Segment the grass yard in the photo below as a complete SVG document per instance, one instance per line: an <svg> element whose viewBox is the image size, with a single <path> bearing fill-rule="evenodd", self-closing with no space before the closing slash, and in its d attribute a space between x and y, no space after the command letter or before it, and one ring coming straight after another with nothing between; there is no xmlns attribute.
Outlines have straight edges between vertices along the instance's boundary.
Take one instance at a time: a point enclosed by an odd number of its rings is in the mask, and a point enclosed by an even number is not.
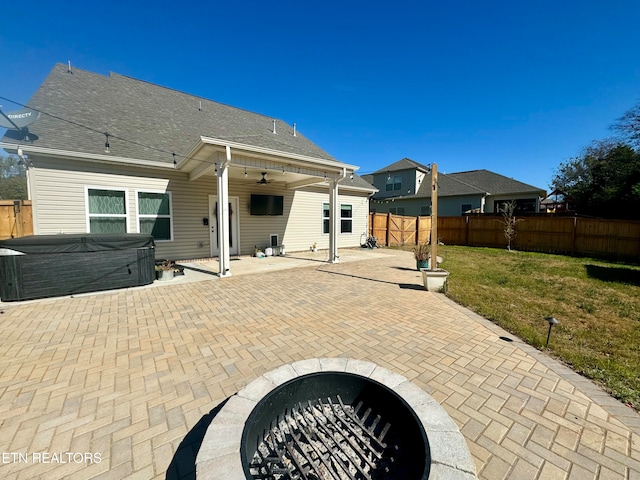
<svg viewBox="0 0 640 480"><path fill-rule="evenodd" d="M549 325L543 318L551 315L561 322L553 327L549 348L550 352L571 366L574 370L599 383L614 396L640 412L640 267L594 259L524 252L511 252L499 249L446 246L439 248L438 254L443 257L443 268L450 271L448 296L458 303L489 319L538 349L544 349Z"/></svg>

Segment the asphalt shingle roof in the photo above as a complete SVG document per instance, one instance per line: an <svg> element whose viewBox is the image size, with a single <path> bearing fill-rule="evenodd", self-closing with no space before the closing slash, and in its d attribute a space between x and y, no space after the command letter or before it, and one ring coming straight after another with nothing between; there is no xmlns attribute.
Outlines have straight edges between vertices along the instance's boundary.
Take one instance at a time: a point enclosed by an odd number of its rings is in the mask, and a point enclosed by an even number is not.
<svg viewBox="0 0 640 480"><path fill-rule="evenodd" d="M496 173L485 169L481 169L462 172L458 172L446 175L457 181L493 195L510 194L538 191L544 196L545 190Z"/></svg>
<svg viewBox="0 0 640 480"><path fill-rule="evenodd" d="M410 169L417 169L425 171L429 171L429 167L421 164L411 159L406 157L394 163L373 173L375 174L382 173L391 172Z"/></svg>
<svg viewBox="0 0 640 480"><path fill-rule="evenodd" d="M104 154L105 132L110 132L110 151L115 156L173 163L171 152L175 152L179 161L202 136L207 136L253 146L333 161L337 160L298 132L294 137L292 127L280 120L276 120L276 134L273 133L273 118L114 73L107 76L75 68L69 73L66 65L57 63L27 105L44 113L29 128L29 133L35 146L93 154ZM16 130L7 130L2 142L14 143L23 139ZM132 140L127 142L118 138Z"/></svg>
<svg viewBox="0 0 640 480"><path fill-rule="evenodd" d="M488 193L492 195L502 195L537 192L542 196L546 194L545 190L496 173L485 169L445 174L441 172L438 175L438 195L442 197L450 196L481 195ZM425 197L431 197L431 175L427 174L421 183L415 195L403 195L402 198ZM379 173L387 172L390 169L382 168ZM364 176L366 180L369 177Z"/></svg>

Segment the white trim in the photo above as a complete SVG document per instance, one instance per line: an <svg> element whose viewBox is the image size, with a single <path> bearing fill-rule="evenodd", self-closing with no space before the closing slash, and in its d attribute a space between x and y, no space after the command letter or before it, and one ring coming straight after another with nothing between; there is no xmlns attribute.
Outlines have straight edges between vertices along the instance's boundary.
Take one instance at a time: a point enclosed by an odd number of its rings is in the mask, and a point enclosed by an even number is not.
<svg viewBox="0 0 640 480"><path fill-rule="evenodd" d="M136 229L137 233L140 233L140 218L169 218L170 222L170 239L153 239L157 243L174 242L174 228L173 207L172 192L167 190L141 189L135 189L135 203ZM166 194L169 196L169 215L159 215L139 214L139 193Z"/></svg>
<svg viewBox="0 0 640 480"><path fill-rule="evenodd" d="M129 158L127 157L121 157L105 154L95 154L71 151L26 145L22 145L0 142L0 148L4 148L17 149L19 145L25 153L29 153L46 155L54 157L63 157L78 158L86 161L119 164L130 165L142 167L149 167L173 170L175 169L172 163Z"/></svg>
<svg viewBox="0 0 640 480"><path fill-rule="evenodd" d="M85 193L85 210L86 232L91 234L90 221L92 215L89 211L89 198L88 191L92 189L94 190L115 191L119 191L124 192L124 199L125 213L124 215L120 214L99 215L93 214L93 218L100 217L121 217L125 218L125 233L129 233L130 213L128 193L128 189L121 187L90 185L84 185Z"/></svg>
<svg viewBox="0 0 640 480"><path fill-rule="evenodd" d="M372 188L360 187L351 186L347 183L343 184L344 183L339 183L340 189L342 190L357 191L374 193L379 191L376 187Z"/></svg>
<svg viewBox="0 0 640 480"><path fill-rule="evenodd" d="M233 224L232 226L235 227L235 237L233 237L235 241L234 253L229 254L236 256L241 254L240 235L240 200L238 196L229 196L228 199L232 206L237 208L232 214ZM213 214L216 207L217 198L218 198L216 194L208 194L209 226L209 235L210 247L209 245L210 255L214 257L219 256L219 248L215 250L216 238L211 230L212 222L216 222L216 216ZM232 205L235 200L236 205ZM216 231L217 229L217 222L216 225Z"/></svg>
<svg viewBox="0 0 640 480"><path fill-rule="evenodd" d="M352 235L353 233L354 216L353 215L354 211L353 204L343 203L339 203L340 209L340 218L339 216L340 224L340 234L343 235ZM342 229L342 221L345 220L349 220L351 223L351 232L343 232ZM349 206L351 209L351 217L342 217L342 209L343 205L345 206Z"/></svg>
<svg viewBox="0 0 640 480"><path fill-rule="evenodd" d="M262 147L258 147L245 144L218 139L212 137L200 136L201 144L196 144L192 149L187 156L191 156L202 144L207 144L225 147L229 147L238 150L256 153L260 153L272 156L291 159L339 169L340 173L344 169L356 171L360 168L358 166L346 164L341 162L285 152Z"/></svg>
<svg viewBox="0 0 640 480"><path fill-rule="evenodd" d="M330 203L328 202L322 202L321 207L321 235L329 235L329 232L325 232L324 223L327 219L330 223ZM324 216L325 208L325 204L327 207L327 211L329 214L328 218Z"/></svg>
<svg viewBox="0 0 640 480"><path fill-rule="evenodd" d="M353 203L344 203L340 202L339 205L340 215L338 219L340 223L340 228L339 235L353 235L353 225L354 221L353 212L354 212ZM324 233L324 221L329 220L330 222L330 217L324 217L325 205L328 207L329 216L330 214L330 203L326 202L322 202L322 214L321 235L329 235L329 232ZM342 219L346 220L350 220L352 225L352 232L342 232ZM342 206L347 206L351 207L352 215L351 217L342 217Z"/></svg>

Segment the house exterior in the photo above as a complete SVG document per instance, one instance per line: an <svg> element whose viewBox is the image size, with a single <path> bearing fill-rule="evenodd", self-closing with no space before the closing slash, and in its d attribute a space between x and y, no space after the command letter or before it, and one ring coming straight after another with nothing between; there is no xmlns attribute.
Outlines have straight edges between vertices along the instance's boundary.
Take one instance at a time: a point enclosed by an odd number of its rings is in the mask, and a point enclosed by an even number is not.
<svg viewBox="0 0 640 480"><path fill-rule="evenodd" d="M338 247L359 246L361 234L367 231L369 199L376 189L354 173L358 167L337 160L282 121L113 73L106 76L57 64L29 102L26 111L40 118L26 127L12 124L0 141L0 147L26 160L30 197L33 205L34 234L97 233L152 233L156 242L156 257L176 259L220 257L220 276L230 275L229 256L253 254L256 248L285 245L287 251L308 250L312 244L329 249L329 261L338 262Z"/></svg>
<svg viewBox="0 0 640 480"><path fill-rule="evenodd" d="M500 213L507 202L515 201L519 212L540 212L540 199L546 196L545 190L521 182L487 170L474 170L447 174L438 172L438 216L459 216L468 213ZM369 175L362 176L379 190L372 198L370 207L372 212L414 216L431 215L431 183L430 168L408 158L404 158Z"/></svg>

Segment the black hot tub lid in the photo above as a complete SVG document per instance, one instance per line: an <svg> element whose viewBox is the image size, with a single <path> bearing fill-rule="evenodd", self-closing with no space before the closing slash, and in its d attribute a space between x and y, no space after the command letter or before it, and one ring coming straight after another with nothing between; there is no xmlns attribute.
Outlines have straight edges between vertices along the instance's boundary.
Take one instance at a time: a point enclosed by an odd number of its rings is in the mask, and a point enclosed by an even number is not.
<svg viewBox="0 0 640 480"><path fill-rule="evenodd" d="M92 252L112 250L121 250L139 248L149 248L154 247L154 241L152 236L147 234L60 234L56 235L34 235L4 240L0 241L0 249L7 249L26 254L44 254L59 253Z"/></svg>

